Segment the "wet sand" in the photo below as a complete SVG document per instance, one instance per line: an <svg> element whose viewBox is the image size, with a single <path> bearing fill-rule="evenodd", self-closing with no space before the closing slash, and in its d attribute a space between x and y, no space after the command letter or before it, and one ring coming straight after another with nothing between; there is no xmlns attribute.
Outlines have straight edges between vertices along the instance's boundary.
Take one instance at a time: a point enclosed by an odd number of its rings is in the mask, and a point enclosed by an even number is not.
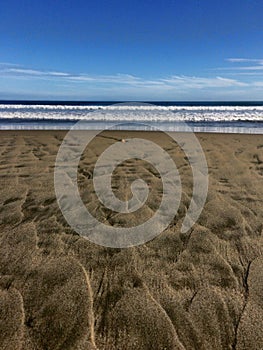
<svg viewBox="0 0 263 350"><path fill-rule="evenodd" d="M29 350L152 349L156 350L191 349L205 350L212 349L263 349L263 144L263 135L197 134L206 156L209 169L209 192L203 212L191 230L183 234L180 229L191 198L193 181L191 169L184 154L169 137L159 133L113 132L100 134L84 152L79 168L78 181L81 196L88 209L101 221L112 226L131 226L142 222L151 217L158 206L161 198L161 181L156 172L149 164L135 159L126 161L115 170L112 182L116 195L121 199L127 199L131 195L130 182L137 178L146 179L152 191L141 212L126 215L112 212L99 202L94 191L92 177L95 162L100 153L110 145L127 137L143 137L158 143L175 161L181 177L183 192L180 207L174 220L162 234L144 245L123 249L101 247L76 234L66 222L57 204L54 188L54 170L56 154L66 132L59 131L0 131L0 350Z"/></svg>

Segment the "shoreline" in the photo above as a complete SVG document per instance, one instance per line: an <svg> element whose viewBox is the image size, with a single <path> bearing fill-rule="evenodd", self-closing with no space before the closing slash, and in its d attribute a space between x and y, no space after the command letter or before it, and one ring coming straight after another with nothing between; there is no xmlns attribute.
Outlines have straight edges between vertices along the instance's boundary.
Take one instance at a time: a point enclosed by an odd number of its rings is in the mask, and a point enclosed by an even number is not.
<svg viewBox="0 0 263 350"><path fill-rule="evenodd" d="M94 131L112 130L119 131L133 131L180 132L192 132L197 134L201 133L216 134L248 134L263 135L263 122L247 122L234 122L225 123L217 122L204 123L202 122L186 123L186 126L174 123L148 123L137 123L137 130L135 127L136 122L131 122L130 128L121 128L121 123L107 122L88 122L88 125L84 129L82 125L79 129ZM0 131L51 131L68 131L72 129L77 122L75 121L43 121L37 120L34 122L29 122L20 121L12 125L8 122L0 124ZM157 130L149 130L149 128L154 128ZM114 128L117 124L118 128ZM142 128L144 124L145 129ZM127 125L127 122L123 123ZM56 127L55 124L59 124Z"/></svg>

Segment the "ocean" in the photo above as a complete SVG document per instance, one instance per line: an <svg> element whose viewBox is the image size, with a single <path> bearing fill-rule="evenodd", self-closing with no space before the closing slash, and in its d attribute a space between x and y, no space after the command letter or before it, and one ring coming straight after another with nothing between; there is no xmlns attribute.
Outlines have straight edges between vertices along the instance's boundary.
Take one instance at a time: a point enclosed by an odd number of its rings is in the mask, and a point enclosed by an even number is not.
<svg viewBox="0 0 263 350"><path fill-rule="evenodd" d="M247 133L252 133L263 134L263 102L149 102L124 103L103 101L97 102L47 101L0 101L0 130L47 129L65 130L69 129L81 120L80 128L95 130L103 130L108 128L115 129L128 129L139 130L160 129L164 131L186 131L189 127L195 132Z"/></svg>

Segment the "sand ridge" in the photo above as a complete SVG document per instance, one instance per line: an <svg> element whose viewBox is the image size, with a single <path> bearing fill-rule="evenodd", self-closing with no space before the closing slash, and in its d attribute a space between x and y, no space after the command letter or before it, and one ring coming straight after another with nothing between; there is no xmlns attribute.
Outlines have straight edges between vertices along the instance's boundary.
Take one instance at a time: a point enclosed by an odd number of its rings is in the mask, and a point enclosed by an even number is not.
<svg viewBox="0 0 263 350"><path fill-rule="evenodd" d="M111 144L126 138L143 136L157 143L167 151L175 161L181 176L183 191L180 208L174 220L161 235L144 245L125 249L112 249L98 246L78 235L70 228L61 213L56 201L53 178L56 154L65 134L61 131L1 131L0 144L0 316L0 349L21 350L157 349L243 349L263 349L263 280L262 275L263 223L263 135L197 134L206 155L209 169L209 191L206 205L198 221L188 233L180 233L180 227L191 198L193 181L191 171L185 155L173 141L161 133L120 132L108 132L98 136L85 151L80 162L78 180L81 196L88 209L100 220L106 224L128 226L140 223L152 216L159 204L162 191L161 181L155 169L145 162L137 160L128 160L116 169L112 182L115 193L120 199L130 198L130 182L141 177L147 180L152 192L140 213L122 214L111 212L98 201L92 182L92 174L97 157Z"/></svg>

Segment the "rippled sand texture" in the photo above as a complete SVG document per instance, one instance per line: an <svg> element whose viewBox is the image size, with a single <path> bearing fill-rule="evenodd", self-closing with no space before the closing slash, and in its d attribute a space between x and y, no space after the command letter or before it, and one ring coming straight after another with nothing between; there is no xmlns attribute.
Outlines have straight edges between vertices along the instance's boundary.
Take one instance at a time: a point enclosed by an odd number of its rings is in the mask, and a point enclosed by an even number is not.
<svg viewBox="0 0 263 350"><path fill-rule="evenodd" d="M147 244L127 249L111 249L98 246L74 233L64 219L57 205L53 184L54 166L57 150L64 136L64 132L18 132L1 132L0 145L0 350L27 350L152 349L156 350L167 349L242 349L256 350L263 349L263 255L262 223L263 215L263 136L225 135L202 134L198 135L205 152L209 167L209 193L203 213L190 232L183 234L179 232L192 194L192 174L185 156L172 140L163 135L155 133L149 134L113 132L101 135L93 142L83 155L79 171L79 187L83 200L91 212L106 224L127 226L142 222L152 216L159 204L162 191L161 181L156 170L147 163L137 160L128 160L116 169L112 182L117 197L127 199L130 195L130 181L140 177L146 179L152 192L148 200L137 216L113 213L98 202L92 186L92 173L97 156L111 144L126 137L146 137L158 143L175 159L183 183L183 194L179 212L167 230Z"/></svg>

